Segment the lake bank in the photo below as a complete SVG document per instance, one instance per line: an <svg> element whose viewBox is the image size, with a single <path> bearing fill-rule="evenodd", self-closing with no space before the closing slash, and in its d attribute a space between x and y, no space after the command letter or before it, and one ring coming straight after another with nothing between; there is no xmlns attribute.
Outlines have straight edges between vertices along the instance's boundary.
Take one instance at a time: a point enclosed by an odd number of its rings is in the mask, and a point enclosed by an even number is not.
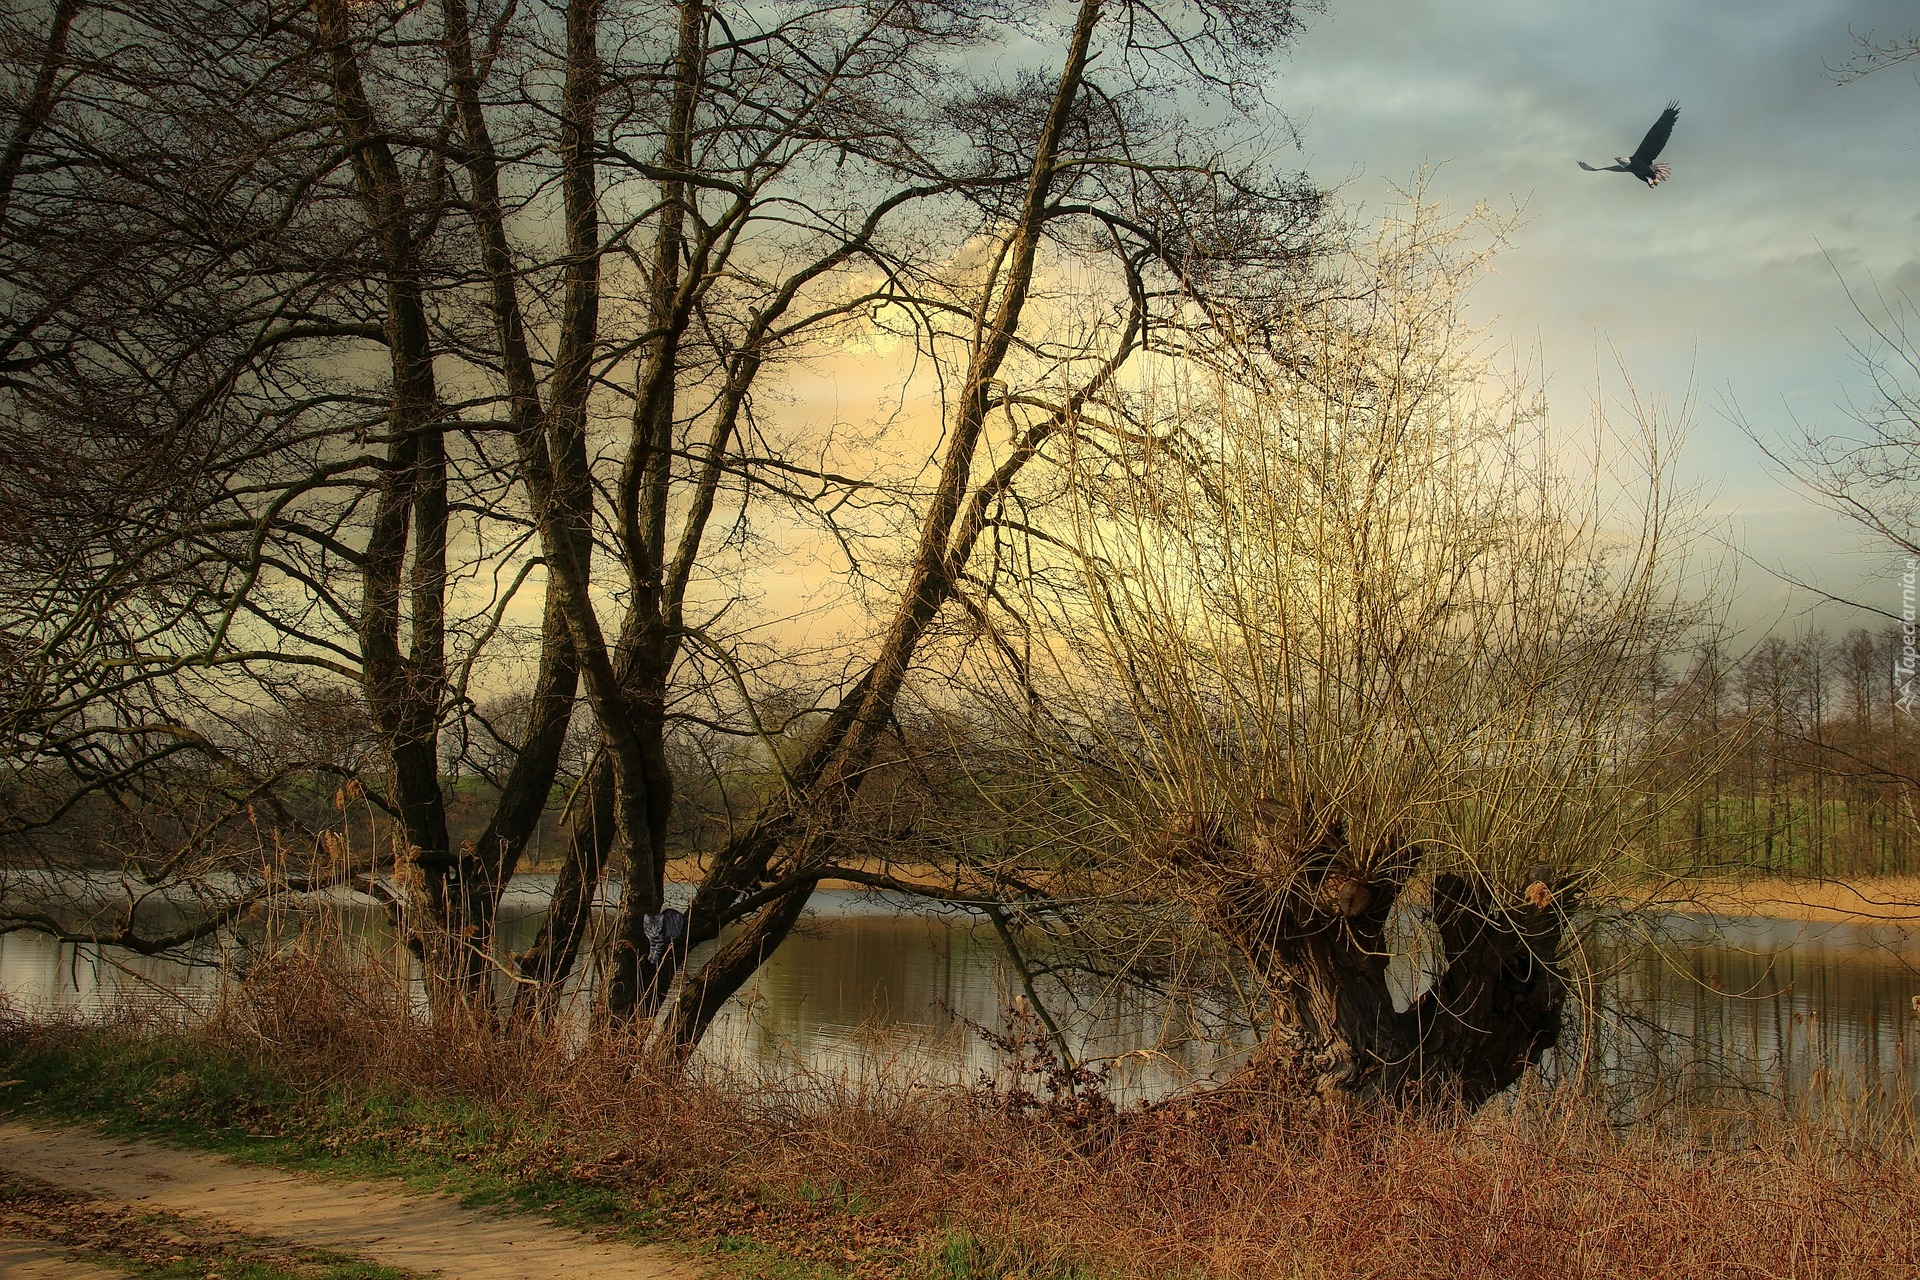
<svg viewBox="0 0 1920 1280"><path fill-rule="evenodd" d="M1920 875L1853 879L1791 879L1779 877L1719 878L1679 881L1663 885L1654 894L1654 905L1660 909L1727 916L1763 918L1822 923L1889 924L1920 927Z"/></svg>
<svg viewBox="0 0 1920 1280"><path fill-rule="evenodd" d="M1920 875L1799 878L1763 875L1740 875L1674 879L1646 889L1656 910L1825 923L1884 923L1920 926ZM853 859L848 866L872 877L883 877L899 886L930 891L964 889L951 874L932 864ZM670 859L667 870L668 883L689 891L700 880L705 869L695 857ZM821 881L822 889L855 889L873 886L869 883L830 879ZM557 874L560 862L528 863L522 870L538 874Z"/></svg>
<svg viewBox="0 0 1920 1280"><path fill-rule="evenodd" d="M1861 877L1789 877L1754 874L1628 880L1607 895L1610 901L1655 912L1836 923L1920 925L1920 874ZM992 892L990 885L957 878L952 871L929 863L852 858L843 865L861 879L828 877L817 884L825 892L894 892L902 901L916 897L937 905L945 893L965 899ZM0 874L17 876L20 883L0 882L11 891L46 892L38 883L63 874L77 882L90 878L102 886L92 892L117 898L125 890L117 873L107 867L85 872L47 873L36 867L11 868L0 863ZM509 901L546 900L562 865L558 860L526 859L505 890ZM669 898L685 901L700 881L706 869L697 857L670 858L665 872ZM599 898L603 907L619 901L619 874L609 873ZM1044 885L1047 877L1039 872L1023 872L1025 882ZM227 891L217 879L212 888Z"/></svg>
<svg viewBox="0 0 1920 1280"><path fill-rule="evenodd" d="M1262 1097L1117 1115L1092 1102L1017 1095L1006 1076L994 1090L930 1086L876 1072L775 1080L707 1072L679 1081L649 1074L612 1049L560 1054L552 1044L419 1029L328 994L312 975L191 1030L154 1023L88 1031L11 1023L0 1038L1 1108L20 1119L82 1121L329 1176L403 1178L410 1187L528 1212L587 1233L660 1245L739 1277L1026 1277L1031 1280L1357 1275L1453 1280L1497 1274L1511 1280L1596 1276L1820 1274L1844 1279L1905 1273L1920 1261L1920 1161L1911 1134L1804 1123L1764 1109L1690 1128L1650 1124L1622 1131L1570 1098L1526 1097L1472 1116L1388 1114Z"/></svg>

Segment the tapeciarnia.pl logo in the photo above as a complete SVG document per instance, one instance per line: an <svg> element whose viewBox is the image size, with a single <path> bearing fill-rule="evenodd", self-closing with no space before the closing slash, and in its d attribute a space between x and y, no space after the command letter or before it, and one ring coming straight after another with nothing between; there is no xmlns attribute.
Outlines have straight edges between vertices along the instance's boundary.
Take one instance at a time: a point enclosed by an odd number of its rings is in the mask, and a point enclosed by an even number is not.
<svg viewBox="0 0 1920 1280"><path fill-rule="evenodd" d="M1912 715L1916 709L1915 674L1920 668L1920 656L1916 649L1916 590L1916 581L1920 574L1920 557L1908 556L1901 579L1901 649L1895 665L1896 705L1901 712Z"/></svg>

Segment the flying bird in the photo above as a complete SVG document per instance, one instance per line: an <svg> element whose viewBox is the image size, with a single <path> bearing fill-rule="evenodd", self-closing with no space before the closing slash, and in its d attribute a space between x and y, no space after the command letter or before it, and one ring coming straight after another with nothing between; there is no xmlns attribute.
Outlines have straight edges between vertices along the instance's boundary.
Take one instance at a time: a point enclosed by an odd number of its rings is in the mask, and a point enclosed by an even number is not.
<svg viewBox="0 0 1920 1280"><path fill-rule="evenodd" d="M1647 133L1631 157L1615 157L1616 162L1613 166L1596 167L1580 161L1578 166L1589 172L1626 172L1638 177L1650 187L1657 186L1671 175L1668 165L1654 163L1668 141L1678 117L1679 107L1677 101L1671 101Z"/></svg>

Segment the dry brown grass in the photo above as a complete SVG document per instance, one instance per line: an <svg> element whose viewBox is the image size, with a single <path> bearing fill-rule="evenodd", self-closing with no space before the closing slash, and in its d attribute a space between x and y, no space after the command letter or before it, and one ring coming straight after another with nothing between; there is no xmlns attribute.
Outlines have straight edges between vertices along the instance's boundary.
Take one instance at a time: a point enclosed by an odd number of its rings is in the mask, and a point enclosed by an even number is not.
<svg viewBox="0 0 1920 1280"><path fill-rule="evenodd" d="M1745 915L1820 922L1920 924L1920 875L1847 880L1766 878L1702 881L1685 886L1685 905L1727 915Z"/></svg>
<svg viewBox="0 0 1920 1280"><path fill-rule="evenodd" d="M257 973L202 1034L246 1055L307 1097L335 1099L361 1088L427 1100L456 1098L490 1116L487 1160L514 1177L557 1176L606 1188L698 1239L743 1234L854 1274L1442 1278L1893 1276L1920 1274L1920 1164L1910 1122L1896 1134L1844 1115L1817 1122L1756 1113L1720 1126L1717 1139L1681 1127L1617 1130L1569 1096L1530 1096L1465 1119L1216 1098L1117 1117L1098 1107L1010 1106L1007 1090L956 1090L903 1078L883 1064L842 1076L744 1077L707 1069L675 1081L640 1071L616 1043L573 1050L560 1040L426 1029L399 1014L395 1000L338 965L285 956ZM432 1133L393 1139L432 1143Z"/></svg>

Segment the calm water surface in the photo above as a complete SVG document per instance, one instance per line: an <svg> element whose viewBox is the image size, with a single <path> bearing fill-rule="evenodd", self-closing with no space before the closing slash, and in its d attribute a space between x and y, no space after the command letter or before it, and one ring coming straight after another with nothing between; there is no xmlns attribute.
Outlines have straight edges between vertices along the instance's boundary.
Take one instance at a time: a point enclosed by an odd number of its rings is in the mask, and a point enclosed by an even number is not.
<svg viewBox="0 0 1920 1280"><path fill-rule="evenodd" d="M1679 1097L1728 1088L1793 1101L1834 1086L1887 1098L1920 1098L1920 928L1675 917L1664 922L1657 939L1616 942L1600 1007L1599 1064L1625 1089ZM720 1019L702 1052L741 1063L832 1070L880 1060L935 1077L966 1080L993 1068L997 1056L970 1024L997 1025L1020 987L991 928L964 915L915 915L884 896L863 891L822 891L810 919ZM197 966L56 944L32 934L0 935L0 989L17 1008L85 1012L129 1002L169 1005L205 1003L218 989L217 955ZM1123 1095L1151 1094L1231 1065L1239 1045L1180 1039L1165 1007L1135 996L1102 1000L1069 1028L1076 1053L1090 1060L1121 1059L1114 1077ZM552 878L522 877L502 912L504 942L524 947L536 931ZM382 912L360 904L341 908L341 918L372 947L392 946Z"/></svg>

